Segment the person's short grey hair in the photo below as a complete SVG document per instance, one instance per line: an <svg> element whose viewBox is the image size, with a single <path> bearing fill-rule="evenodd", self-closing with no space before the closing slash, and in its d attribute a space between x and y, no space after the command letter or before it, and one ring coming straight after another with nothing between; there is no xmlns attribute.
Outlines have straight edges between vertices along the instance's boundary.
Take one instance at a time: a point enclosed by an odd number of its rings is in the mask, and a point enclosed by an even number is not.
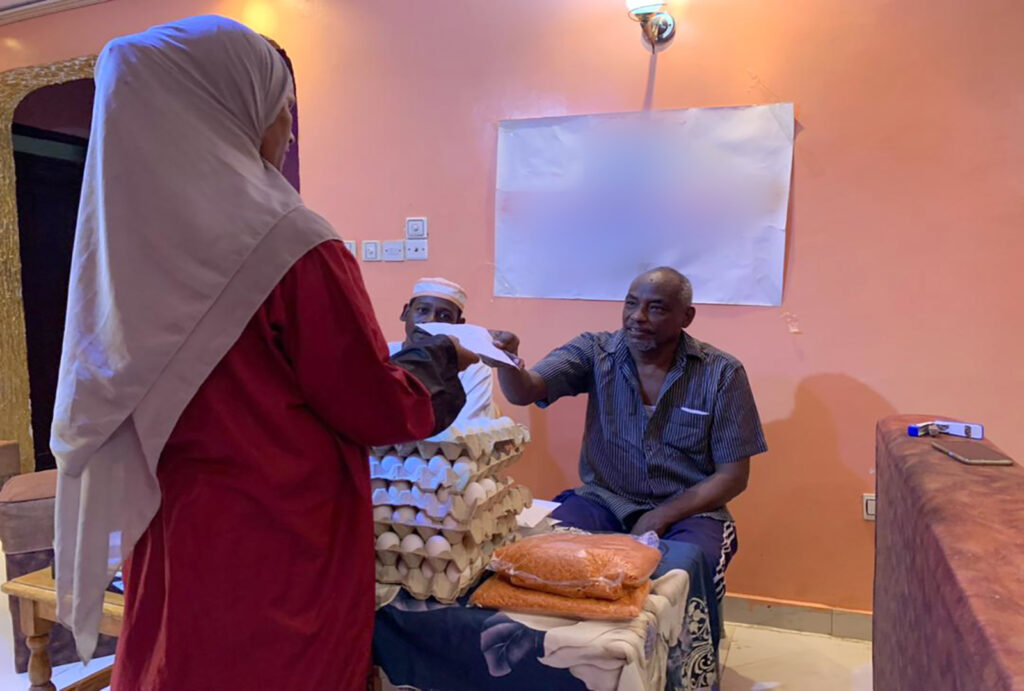
<svg viewBox="0 0 1024 691"><path fill-rule="evenodd" d="M665 266L661 266L647 271L642 275L649 275L655 273L662 273L670 275L676 280L679 285L680 291L680 297L684 305L688 307L692 305L693 295L693 289L690 280L683 274L674 268Z"/></svg>

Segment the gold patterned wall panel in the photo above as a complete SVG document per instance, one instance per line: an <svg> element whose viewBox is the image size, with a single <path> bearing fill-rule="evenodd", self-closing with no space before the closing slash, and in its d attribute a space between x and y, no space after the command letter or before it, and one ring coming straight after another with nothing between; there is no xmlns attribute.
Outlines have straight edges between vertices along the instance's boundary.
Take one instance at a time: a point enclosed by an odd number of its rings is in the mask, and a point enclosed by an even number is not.
<svg viewBox="0 0 1024 691"><path fill-rule="evenodd" d="M21 273L14 162L11 129L15 109L25 96L39 88L94 76L95 55L46 65L22 68L0 73L0 439L16 440L20 446L22 473L34 470L34 449L32 441L25 325L21 288ZM49 440L38 440L45 445Z"/></svg>

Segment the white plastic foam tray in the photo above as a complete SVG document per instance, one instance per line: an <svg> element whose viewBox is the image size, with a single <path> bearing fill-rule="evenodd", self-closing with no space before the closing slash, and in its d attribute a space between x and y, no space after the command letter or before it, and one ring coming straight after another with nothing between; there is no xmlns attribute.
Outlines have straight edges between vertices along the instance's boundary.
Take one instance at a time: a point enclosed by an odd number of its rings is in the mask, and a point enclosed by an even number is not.
<svg viewBox="0 0 1024 691"><path fill-rule="evenodd" d="M501 451L497 450L476 460L464 455L452 461L439 454L427 458L414 454L403 458L393 454L389 454L382 457L370 456L370 475L373 480L402 481L417 485L423 489L432 491L442 487L452 488L461 493L470 482L502 471L520 459L524 448L520 446Z"/></svg>
<svg viewBox="0 0 1024 691"><path fill-rule="evenodd" d="M378 486L372 490L372 503L375 508L383 506L392 507L392 522L416 525L420 512L430 521L443 523L449 517L460 523L467 523L475 516L496 507L501 507L500 512L511 510L516 503L520 509L526 507L532 498L527 488L517 485L513 493L513 479L498 480L485 478L479 482L470 483L463 494L459 494L443 488L431 493L403 482L392 483L386 488ZM383 512L375 511L375 518L383 519Z"/></svg>
<svg viewBox="0 0 1024 691"><path fill-rule="evenodd" d="M427 459L439 454L452 461L466 455L475 460L491 454L497 449L500 454L504 454L529 442L530 436L528 428L518 424L508 418L500 418L496 420L477 420L472 424L461 427L452 426L436 436L422 441L376 447L372 449L373 456L382 457L391 454L404 457L414 454Z"/></svg>
<svg viewBox="0 0 1024 691"><path fill-rule="evenodd" d="M497 538L482 545L463 561L462 567L458 561L424 557L418 561L387 551L378 551L376 570L378 582L402 585L408 592L418 599L433 597L444 603L452 603L472 586L486 569L493 551L499 546L515 539L514 533Z"/></svg>

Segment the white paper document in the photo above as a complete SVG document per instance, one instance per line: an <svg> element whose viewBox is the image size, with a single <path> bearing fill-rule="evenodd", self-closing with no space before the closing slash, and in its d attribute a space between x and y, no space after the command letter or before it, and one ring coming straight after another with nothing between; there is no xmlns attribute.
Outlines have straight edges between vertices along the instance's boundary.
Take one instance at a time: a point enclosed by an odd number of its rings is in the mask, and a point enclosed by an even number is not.
<svg viewBox="0 0 1024 691"><path fill-rule="evenodd" d="M417 324L417 328L421 329L433 335L444 335L453 336L458 339L462 347L480 356L485 363L493 366L494 364L515 367L515 364L506 353L495 346L488 330L483 327L467 324L455 324L432 322L430 323Z"/></svg>
<svg viewBox="0 0 1024 691"><path fill-rule="evenodd" d="M664 264L684 272L693 282L695 302L755 305L781 305L794 133L794 105L787 103L756 106L659 111L502 121L499 128L495 212L495 296L516 297L622 300L632 279L641 272Z"/></svg>
<svg viewBox="0 0 1024 691"><path fill-rule="evenodd" d="M534 499L530 507L523 510L517 517L517 522L520 527L527 528L534 528L547 518L552 511L560 505L559 503L545 500Z"/></svg>

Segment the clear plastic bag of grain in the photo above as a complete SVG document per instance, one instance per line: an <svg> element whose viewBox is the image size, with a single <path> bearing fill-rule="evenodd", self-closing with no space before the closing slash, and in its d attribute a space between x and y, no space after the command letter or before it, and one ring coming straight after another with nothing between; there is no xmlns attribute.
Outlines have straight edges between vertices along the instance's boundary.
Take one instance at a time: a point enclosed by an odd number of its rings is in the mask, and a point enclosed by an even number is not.
<svg viewBox="0 0 1024 691"><path fill-rule="evenodd" d="M648 582L661 558L660 550L651 544L651 536L644 536L640 539L623 534L602 534L596 535L556 532L548 534L531 536L496 550L490 562L490 568L514 586L571 598L587 598L614 601Z"/></svg>
<svg viewBox="0 0 1024 691"><path fill-rule="evenodd" d="M569 597L515 586L505 581L504 577L497 574L481 585L471 596L471 604L481 608L582 620L629 621L640 615L651 589L651 581L646 581L640 586L623 591L623 596L615 600Z"/></svg>

